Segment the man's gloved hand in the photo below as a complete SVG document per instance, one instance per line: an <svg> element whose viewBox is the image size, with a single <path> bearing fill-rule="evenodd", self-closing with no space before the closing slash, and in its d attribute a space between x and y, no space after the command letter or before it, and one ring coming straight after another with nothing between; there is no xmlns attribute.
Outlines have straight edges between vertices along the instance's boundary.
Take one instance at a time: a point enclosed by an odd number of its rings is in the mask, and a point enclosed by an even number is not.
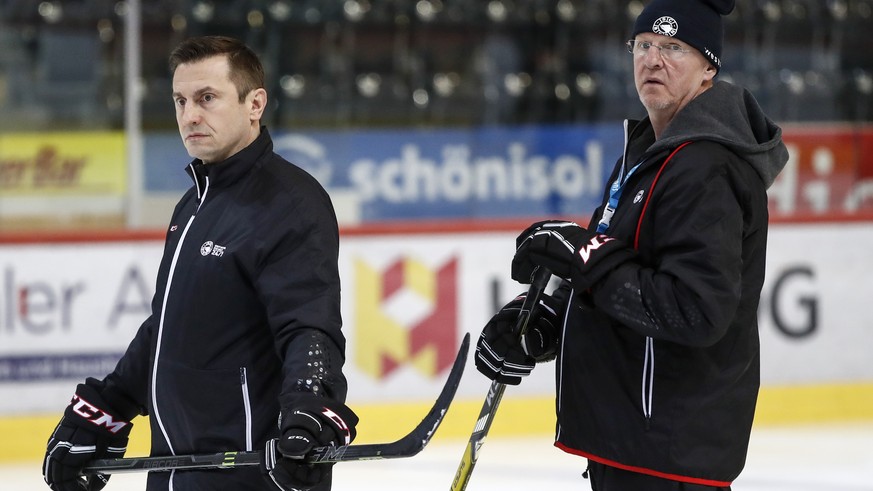
<svg viewBox="0 0 873 491"><path fill-rule="evenodd" d="M49 440L43 464L43 478L53 491L99 491L106 485L110 475L80 476L81 469L90 460L102 458L121 458L125 453L132 424L105 401L97 387L87 383L78 385L71 402Z"/></svg>
<svg viewBox="0 0 873 491"><path fill-rule="evenodd" d="M512 262L511 278L522 283L530 283L538 266L543 266L556 275L569 281L576 291L586 291L612 269L634 256L636 252L615 238L588 230L573 222L559 221L542 221L533 224L519 235L516 241L517 250Z"/></svg>
<svg viewBox="0 0 873 491"><path fill-rule="evenodd" d="M333 445L338 446L351 444L356 435L355 427L359 419L351 409L339 402L323 397L314 396L303 398L297 396L289 405L283 404L280 422L280 436L276 453L265 452L266 456L262 469L267 475L269 480L282 491L308 490L329 478L332 464L307 464L303 462L306 454L316 447Z"/></svg>
<svg viewBox="0 0 873 491"><path fill-rule="evenodd" d="M490 319L484 328L477 343L475 365L480 372L490 379L509 385L518 385L533 369L536 363L549 361L555 358L560 338L560 310L555 299L544 293L540 295L539 305L535 307L530 318L527 331L520 340L514 329L522 306L527 294L520 295L506 305Z"/></svg>

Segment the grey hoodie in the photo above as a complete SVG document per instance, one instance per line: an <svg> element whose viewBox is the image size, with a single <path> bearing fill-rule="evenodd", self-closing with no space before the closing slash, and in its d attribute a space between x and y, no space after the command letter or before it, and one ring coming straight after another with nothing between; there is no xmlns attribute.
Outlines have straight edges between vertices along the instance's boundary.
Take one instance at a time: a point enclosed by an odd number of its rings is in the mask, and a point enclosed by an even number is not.
<svg viewBox="0 0 873 491"><path fill-rule="evenodd" d="M681 112L681 116L674 119L661 136L649 149L654 152L667 148L673 148L685 141L692 140L708 140L722 144L750 164L761 177L768 189L787 162L788 152L782 141L782 130L765 115L751 93L746 89L720 80L711 88L690 102Z"/></svg>

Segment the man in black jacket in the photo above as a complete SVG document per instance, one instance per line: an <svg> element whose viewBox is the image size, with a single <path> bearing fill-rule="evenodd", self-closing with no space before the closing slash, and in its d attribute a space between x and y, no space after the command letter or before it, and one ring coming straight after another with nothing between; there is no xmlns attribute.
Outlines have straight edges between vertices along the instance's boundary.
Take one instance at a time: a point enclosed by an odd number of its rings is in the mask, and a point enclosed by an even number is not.
<svg viewBox="0 0 873 491"><path fill-rule="evenodd" d="M626 121L626 146L608 182L610 186L587 228L565 221L537 222L518 236L511 277L528 284L538 268L545 268L565 280L552 296L546 295L523 345L508 334L519 300L508 305L485 326L477 347L477 368L492 379L515 384L540 361L558 356L556 447L588 459L592 489L599 491L727 490L744 466L759 386L759 342L756 313L764 277L768 216L766 191L788 159L779 128L764 115L749 92L725 82L713 82L721 64L722 16L732 12L734 0L652 0L637 19L627 48L633 58L635 86L649 116L641 121Z"/></svg>
<svg viewBox="0 0 873 491"><path fill-rule="evenodd" d="M314 178L274 153L269 132L259 123L267 102L263 69L256 55L240 41L223 37L202 37L185 40L170 56L177 123L184 145L194 159L187 169L195 185L178 202L170 222L150 316L145 320L114 371L101 380L88 378L78 389L48 443L43 470L45 481L56 491L100 490L109 476L78 477L81 467L91 459L124 455L132 417L148 414L151 427L151 455L166 456L190 453L261 449L270 438L279 438L280 455L257 468L242 468L229 471L176 471L149 475L147 491L330 489L330 465L304 465L300 460L313 446L348 444L354 437L357 418L344 403L347 387L343 372L345 340L341 330L337 221L329 196Z"/></svg>

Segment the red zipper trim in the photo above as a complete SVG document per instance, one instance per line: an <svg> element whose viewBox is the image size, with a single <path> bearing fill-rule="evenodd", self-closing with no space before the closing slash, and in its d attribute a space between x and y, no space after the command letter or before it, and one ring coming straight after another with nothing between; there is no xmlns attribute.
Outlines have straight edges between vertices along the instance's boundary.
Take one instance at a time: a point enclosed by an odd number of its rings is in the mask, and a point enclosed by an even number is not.
<svg viewBox="0 0 873 491"><path fill-rule="evenodd" d="M639 236L642 223L644 217L655 186L658 181L660 176L667 164L680 149L691 143L690 141L682 144L672 151L662 164L655 177L651 185L646 197L638 222L635 234L634 243L634 249L638 251Z"/></svg>

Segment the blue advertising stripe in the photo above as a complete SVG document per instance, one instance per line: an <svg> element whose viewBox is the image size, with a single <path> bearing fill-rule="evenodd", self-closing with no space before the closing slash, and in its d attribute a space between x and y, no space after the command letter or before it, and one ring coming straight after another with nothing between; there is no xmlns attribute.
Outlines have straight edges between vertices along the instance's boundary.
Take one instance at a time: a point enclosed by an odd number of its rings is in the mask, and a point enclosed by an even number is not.
<svg viewBox="0 0 873 491"><path fill-rule="evenodd" d="M588 216L599 204L603 188L614 163L621 153L624 135L620 124L566 125L516 127L489 127L464 129L322 131L293 133L277 131L272 133L276 152L316 177L329 193L346 197L358 206L357 214L363 223L391 220L450 219L487 219L552 215ZM145 136L145 179L147 192L162 193L171 191L180 193L192 184L182 169L189 160L176 134L152 133Z"/></svg>
<svg viewBox="0 0 873 491"><path fill-rule="evenodd" d="M0 356L0 383L19 383L61 380L80 380L90 376L101 376L112 371L123 353L118 353L56 354L49 354L18 356Z"/></svg>

